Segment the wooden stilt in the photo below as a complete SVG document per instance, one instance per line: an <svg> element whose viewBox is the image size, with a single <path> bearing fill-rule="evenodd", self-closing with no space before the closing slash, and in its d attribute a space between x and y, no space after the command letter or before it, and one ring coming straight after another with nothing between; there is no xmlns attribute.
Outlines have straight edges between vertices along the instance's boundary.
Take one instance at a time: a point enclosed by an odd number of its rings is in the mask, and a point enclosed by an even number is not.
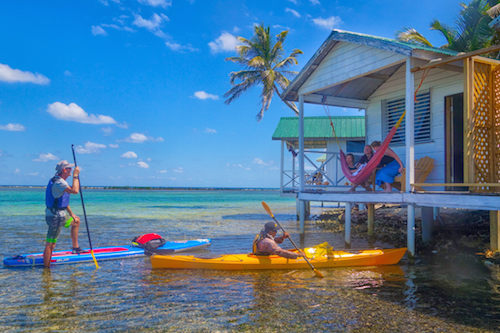
<svg viewBox="0 0 500 333"><path fill-rule="evenodd" d="M345 244L346 248L350 248L351 246L351 203L346 201L345 206Z"/></svg>
<svg viewBox="0 0 500 333"><path fill-rule="evenodd" d="M429 243L432 239L432 234L434 218L433 215L433 208L431 207L422 207L422 239L424 243Z"/></svg>
<svg viewBox="0 0 500 333"><path fill-rule="evenodd" d="M407 209L407 245L408 251L410 256L414 257L415 255L415 206L412 204L408 204Z"/></svg>
<svg viewBox="0 0 500 333"><path fill-rule="evenodd" d="M305 203L303 200L299 200L299 213L300 229L300 233L303 234L305 233Z"/></svg>
<svg viewBox="0 0 500 333"><path fill-rule="evenodd" d="M491 250L495 252L499 252L500 250L500 211L490 211L490 246Z"/></svg>
<svg viewBox="0 0 500 333"><path fill-rule="evenodd" d="M367 212L367 221L368 235L371 236L374 234L374 221L375 217L374 204L370 204L372 203L366 205L368 209Z"/></svg>

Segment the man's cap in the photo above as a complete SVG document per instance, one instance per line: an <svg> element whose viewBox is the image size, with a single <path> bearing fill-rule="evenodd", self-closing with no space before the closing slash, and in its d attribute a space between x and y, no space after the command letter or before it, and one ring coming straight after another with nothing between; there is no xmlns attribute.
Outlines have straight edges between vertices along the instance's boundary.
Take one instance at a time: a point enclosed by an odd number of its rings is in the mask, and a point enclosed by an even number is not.
<svg viewBox="0 0 500 333"><path fill-rule="evenodd" d="M279 231L277 224L274 222L267 222L264 226L264 231L267 233L272 231L277 232Z"/></svg>
<svg viewBox="0 0 500 333"><path fill-rule="evenodd" d="M63 160L59 162L58 162L55 169L57 173L63 172L62 171L66 168L70 168L74 167L74 164L70 164L67 160Z"/></svg>

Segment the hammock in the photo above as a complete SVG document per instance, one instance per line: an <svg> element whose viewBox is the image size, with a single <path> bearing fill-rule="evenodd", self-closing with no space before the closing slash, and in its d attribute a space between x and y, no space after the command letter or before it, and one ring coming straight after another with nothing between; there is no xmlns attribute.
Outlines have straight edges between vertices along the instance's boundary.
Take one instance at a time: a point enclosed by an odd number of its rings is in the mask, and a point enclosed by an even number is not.
<svg viewBox="0 0 500 333"><path fill-rule="evenodd" d="M337 138L331 117L328 112L328 109L325 109L330 119L330 123L334 136L337 141L337 145L339 146L341 167L344 174L347 179L352 183L356 185L360 185L367 181L371 174L376 168L382 159L392 139L404 118L406 111L406 109L398 121L391 130L386 137L379 148L365 166L355 175L351 174L351 170L350 170L346 160L346 157L339 144ZM428 72L429 71L425 70L424 71L421 78L420 83L414 93L414 102L416 104L417 94L423 83Z"/></svg>
<svg viewBox="0 0 500 333"><path fill-rule="evenodd" d="M356 175L352 175L346 160L346 157L343 151L340 148L340 159L342 170L346 178L352 183L356 185L360 185L367 181L372 173L376 168L382 159L392 139L404 118L406 111L405 111L386 137L377 151L373 155L366 165Z"/></svg>

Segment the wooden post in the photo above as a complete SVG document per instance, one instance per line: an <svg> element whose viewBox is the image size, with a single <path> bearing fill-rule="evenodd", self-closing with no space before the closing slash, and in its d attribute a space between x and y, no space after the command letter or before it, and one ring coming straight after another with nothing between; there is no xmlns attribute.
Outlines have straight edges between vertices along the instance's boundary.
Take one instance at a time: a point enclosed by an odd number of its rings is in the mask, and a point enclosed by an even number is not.
<svg viewBox="0 0 500 333"><path fill-rule="evenodd" d="M411 71L411 57L408 57L406 61L406 77L405 108L406 108L405 125L406 167L406 177L405 181L406 187L405 192L411 192L411 186L414 182L415 169L414 158L414 75Z"/></svg>
<svg viewBox="0 0 500 333"><path fill-rule="evenodd" d="M304 95L299 95L299 139L298 137L299 144L299 175L300 179L299 184L299 191L302 192L305 186L304 153L304 99Z"/></svg>
<svg viewBox="0 0 500 333"><path fill-rule="evenodd" d="M429 243L432 239L433 221L434 223L433 211L433 207L423 207L421 208L422 212L422 239L424 243Z"/></svg>
<svg viewBox="0 0 500 333"><path fill-rule="evenodd" d="M281 140L281 150L280 169L280 190L282 194L284 190L284 188L283 190L284 180L284 142L285 141Z"/></svg>
<svg viewBox="0 0 500 333"><path fill-rule="evenodd" d="M407 246L410 256L414 257L415 255L415 208L414 204L408 204L407 208L408 212L407 217Z"/></svg>
<svg viewBox="0 0 500 333"><path fill-rule="evenodd" d="M345 244L346 248L350 248L351 246L351 203L346 201L345 206Z"/></svg>
<svg viewBox="0 0 500 333"><path fill-rule="evenodd" d="M368 209L367 211L368 223L367 221L368 227L368 235L371 236L373 235L374 231L374 217L375 219L374 204L372 203L370 203L366 205Z"/></svg>
<svg viewBox="0 0 500 333"><path fill-rule="evenodd" d="M490 246L491 250L495 252L499 252L500 250L500 211L490 211Z"/></svg>
<svg viewBox="0 0 500 333"><path fill-rule="evenodd" d="M406 79L405 105L406 109L405 126L406 170L406 187L405 192L411 192L415 174L414 151L414 76L411 70L411 57L408 57L406 61ZM415 206L412 204L408 204L407 209L407 246L410 256L415 256Z"/></svg>
<svg viewBox="0 0 500 333"><path fill-rule="evenodd" d="M299 200L299 213L300 229L300 233L303 234L305 233L305 201L301 200Z"/></svg>
<svg viewBox="0 0 500 333"><path fill-rule="evenodd" d="M299 141L299 175L300 179L299 186L299 194L304 191L305 184L304 161L304 101L304 97L301 93L299 96ZM299 200L299 211L300 229L300 233L304 235L305 229L305 212L304 201Z"/></svg>

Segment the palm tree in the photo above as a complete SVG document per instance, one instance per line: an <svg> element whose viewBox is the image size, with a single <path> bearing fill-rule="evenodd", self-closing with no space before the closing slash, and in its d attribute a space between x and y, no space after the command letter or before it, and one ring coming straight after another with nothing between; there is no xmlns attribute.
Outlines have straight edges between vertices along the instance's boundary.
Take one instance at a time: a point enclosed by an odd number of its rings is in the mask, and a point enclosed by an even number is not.
<svg viewBox="0 0 500 333"><path fill-rule="evenodd" d="M254 27L254 36L250 39L238 37L240 44L236 49L239 56L226 58L226 61L231 61L241 65L245 68L240 71L230 73L230 81L232 88L225 93L226 100L225 103L229 104L250 88L254 86L262 86L261 99L261 108L257 116L258 122L262 119L265 111L269 108L274 92L288 106L298 115L298 108L291 102L284 100L282 96L282 92L290 83L289 77L297 73L286 68L298 64L296 56L303 53L300 49L294 49L290 55L283 58L284 51L283 46L289 30L283 31L276 36L276 41L274 44L269 27L264 27L262 24Z"/></svg>
<svg viewBox="0 0 500 333"><path fill-rule="evenodd" d="M436 19L431 22L430 29L439 31L445 38L447 43L441 46L441 48L464 52L472 51L490 46L498 41L498 33L487 25L492 21L486 11L497 4L499 0L472 0L468 5L461 3L462 9L457 20L456 29L443 24ZM412 28L406 28L397 35L398 40L416 43L426 46L433 46L425 37L416 30Z"/></svg>

